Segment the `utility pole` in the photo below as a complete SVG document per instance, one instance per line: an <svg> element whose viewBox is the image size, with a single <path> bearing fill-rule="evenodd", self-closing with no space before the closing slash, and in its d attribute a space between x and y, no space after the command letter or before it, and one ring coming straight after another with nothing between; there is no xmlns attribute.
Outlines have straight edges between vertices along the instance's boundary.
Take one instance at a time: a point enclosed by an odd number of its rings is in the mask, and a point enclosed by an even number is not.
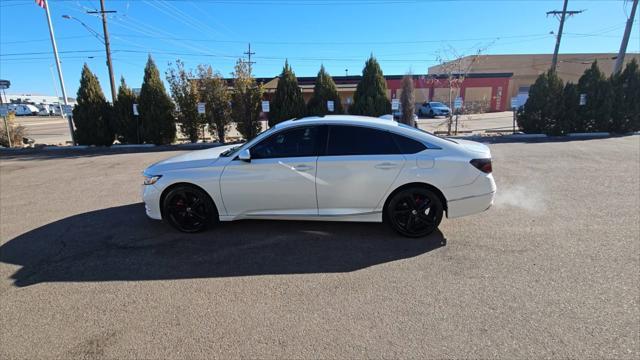
<svg viewBox="0 0 640 360"><path fill-rule="evenodd" d="M628 43L632 27L634 20L635 14L638 4L638 0L634 0L629 18L627 20L626 26L624 34L614 68L613 75L621 71L624 62L624 58L626 54L626 50Z"/></svg>
<svg viewBox="0 0 640 360"><path fill-rule="evenodd" d="M557 60L562 36L565 19L567 15L571 16L572 15L578 14L583 12L583 10L577 11L567 11L568 0L564 0L563 9L564 10L560 11L555 10L546 12L547 16L552 15L556 16L560 15L560 21L558 33L556 39L555 49L552 60L551 70L555 72L557 64Z"/></svg>
<svg viewBox="0 0 640 360"><path fill-rule="evenodd" d="M116 92L115 82L112 63L111 56L110 43L107 26L107 22L106 13L115 13L116 11L108 10L110 11L105 10L104 0L100 0L101 7L101 11L88 11L87 14L101 14L102 18L104 36L105 50L106 48L107 64L109 73L111 90L112 98L112 103L114 103L117 97Z"/></svg>
<svg viewBox="0 0 640 360"><path fill-rule="evenodd" d="M248 51L243 53L244 54L248 56L248 63L250 76L252 73L252 65L256 63L251 61L251 56L255 54L255 52L251 52L251 46L249 42L248 44Z"/></svg>

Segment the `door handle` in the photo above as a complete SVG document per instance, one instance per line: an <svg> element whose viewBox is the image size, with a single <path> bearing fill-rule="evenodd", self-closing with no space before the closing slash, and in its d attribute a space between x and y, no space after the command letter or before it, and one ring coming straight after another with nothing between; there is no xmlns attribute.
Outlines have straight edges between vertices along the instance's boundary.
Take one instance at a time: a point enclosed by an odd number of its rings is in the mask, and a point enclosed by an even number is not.
<svg viewBox="0 0 640 360"><path fill-rule="evenodd" d="M375 165L375 168L380 169L386 170L387 169L393 169L398 167L399 166L395 163L388 162L385 162Z"/></svg>
<svg viewBox="0 0 640 360"><path fill-rule="evenodd" d="M313 169L313 167L308 165L297 165L293 167L294 170L299 171L307 171Z"/></svg>

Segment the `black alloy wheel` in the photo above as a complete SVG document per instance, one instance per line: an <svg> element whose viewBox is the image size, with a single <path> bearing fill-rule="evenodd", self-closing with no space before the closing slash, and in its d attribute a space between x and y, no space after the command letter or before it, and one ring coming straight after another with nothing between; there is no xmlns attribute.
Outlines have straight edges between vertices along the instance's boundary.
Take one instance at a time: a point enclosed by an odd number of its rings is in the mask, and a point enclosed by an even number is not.
<svg viewBox="0 0 640 360"><path fill-rule="evenodd" d="M392 197L385 208L385 213L386 219L394 230L403 235L409 237L422 237L430 234L436 230L442 219L443 213L443 206L441 201L437 195L428 189L422 188L410 188L399 192Z"/></svg>
<svg viewBox="0 0 640 360"><path fill-rule="evenodd" d="M208 194L199 188L183 185L171 189L164 198L163 205L163 217L174 227L182 232L193 233L203 231L211 225L219 218L214 204Z"/></svg>

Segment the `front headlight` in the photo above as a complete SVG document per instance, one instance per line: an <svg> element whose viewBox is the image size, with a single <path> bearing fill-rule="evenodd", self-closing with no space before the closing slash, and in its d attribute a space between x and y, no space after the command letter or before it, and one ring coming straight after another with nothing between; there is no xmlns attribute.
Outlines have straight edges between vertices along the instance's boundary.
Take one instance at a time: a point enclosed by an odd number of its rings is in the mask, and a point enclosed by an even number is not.
<svg viewBox="0 0 640 360"><path fill-rule="evenodd" d="M163 175L154 175L150 176L144 175L144 185L152 185L156 183L162 176Z"/></svg>

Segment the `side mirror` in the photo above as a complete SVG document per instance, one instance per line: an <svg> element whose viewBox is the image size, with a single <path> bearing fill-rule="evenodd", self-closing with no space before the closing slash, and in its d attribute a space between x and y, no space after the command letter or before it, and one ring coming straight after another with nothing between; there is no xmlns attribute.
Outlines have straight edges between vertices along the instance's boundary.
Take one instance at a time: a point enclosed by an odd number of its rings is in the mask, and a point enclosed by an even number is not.
<svg viewBox="0 0 640 360"><path fill-rule="evenodd" d="M249 149L245 149L241 151L240 152L238 155L238 159L246 162L250 162L251 160L251 156L250 151Z"/></svg>

